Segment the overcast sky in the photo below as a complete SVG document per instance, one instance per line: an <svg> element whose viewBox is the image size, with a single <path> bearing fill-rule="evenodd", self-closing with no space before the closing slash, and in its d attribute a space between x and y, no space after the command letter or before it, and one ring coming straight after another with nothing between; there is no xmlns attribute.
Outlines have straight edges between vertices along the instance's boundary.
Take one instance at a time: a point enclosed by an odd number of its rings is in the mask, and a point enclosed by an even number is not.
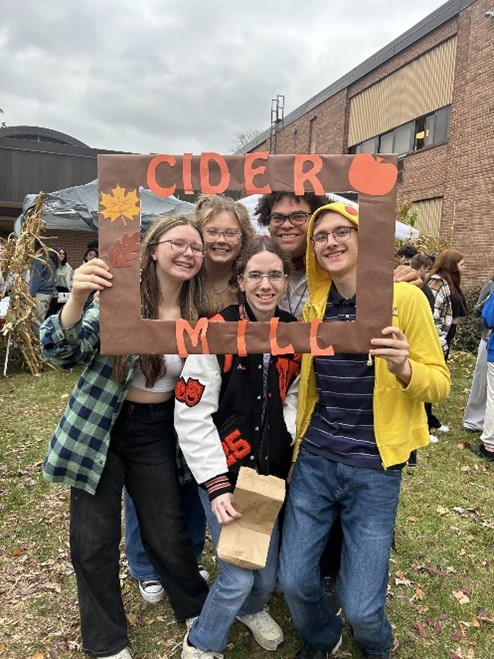
<svg viewBox="0 0 494 659"><path fill-rule="evenodd" d="M65 132L93 147L136 152L197 153L204 151L230 152L235 133L255 129L264 130L269 128L271 101L278 94L285 95L285 116L442 5L438 0L248 0L77 0L3 0L0 11L0 107L5 111L0 120L10 125L36 125Z"/></svg>

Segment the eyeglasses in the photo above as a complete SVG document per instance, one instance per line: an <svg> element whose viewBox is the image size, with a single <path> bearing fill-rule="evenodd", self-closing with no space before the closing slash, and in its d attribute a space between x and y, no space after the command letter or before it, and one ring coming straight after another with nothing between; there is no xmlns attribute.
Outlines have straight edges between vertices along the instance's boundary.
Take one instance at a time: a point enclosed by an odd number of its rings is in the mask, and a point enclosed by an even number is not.
<svg viewBox="0 0 494 659"><path fill-rule="evenodd" d="M166 239L153 244L158 244L169 243L172 251L186 253L188 248L190 248L194 256L204 258L205 250L202 244L189 243L184 240L178 239Z"/></svg>
<svg viewBox="0 0 494 659"><path fill-rule="evenodd" d="M273 226L280 226L287 220L293 225L299 225L305 223L312 213L309 212L296 211L290 214L273 213L268 216L269 224Z"/></svg>
<svg viewBox="0 0 494 659"><path fill-rule="evenodd" d="M327 244L328 238L332 235L334 240L338 243L344 242L349 240L352 231L358 231L357 227L341 226L330 232L321 232L314 234L312 238L312 242L316 245L321 246Z"/></svg>
<svg viewBox="0 0 494 659"><path fill-rule="evenodd" d="M206 237L212 240L217 240L221 235L227 242L236 242L242 237L242 232L234 229L228 229L224 231L220 231L214 228L205 228L203 231Z"/></svg>
<svg viewBox="0 0 494 659"><path fill-rule="evenodd" d="M260 284L266 277L270 283L278 283L285 279L287 275L280 271L272 271L266 274L257 271L253 271L248 273L244 275L239 275L241 278L246 279L253 284Z"/></svg>

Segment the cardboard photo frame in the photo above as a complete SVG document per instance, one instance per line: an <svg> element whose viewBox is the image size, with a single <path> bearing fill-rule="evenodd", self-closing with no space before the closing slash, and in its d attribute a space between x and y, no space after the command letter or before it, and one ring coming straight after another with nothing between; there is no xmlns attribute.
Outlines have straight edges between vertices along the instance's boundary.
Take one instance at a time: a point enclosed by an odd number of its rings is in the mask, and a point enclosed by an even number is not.
<svg viewBox="0 0 494 659"><path fill-rule="evenodd" d="M99 206L99 255L111 266L114 286L101 292L100 303L101 353L105 355L178 353L183 356L196 353L227 354L311 352L316 355L346 352L368 352L371 338L378 336L383 328L391 323L397 166L394 155L331 155L309 154L279 155L257 152L252 154L224 156L214 153L174 155L98 155ZM359 250L357 268L357 318L351 322L276 323L212 322L204 318L196 322L181 320L176 322L145 319L141 317L140 274L140 187L149 189L157 195L167 197L176 191L214 193L237 190L247 194L266 194L273 191L288 191L300 195L310 191L321 195L328 191L353 191L359 194Z"/></svg>

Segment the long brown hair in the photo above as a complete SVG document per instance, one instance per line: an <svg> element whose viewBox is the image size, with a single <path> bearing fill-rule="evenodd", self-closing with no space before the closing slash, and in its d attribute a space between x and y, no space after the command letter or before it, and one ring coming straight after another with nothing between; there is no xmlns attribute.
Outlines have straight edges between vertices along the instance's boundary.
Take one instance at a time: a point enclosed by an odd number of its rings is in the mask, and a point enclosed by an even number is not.
<svg viewBox="0 0 494 659"><path fill-rule="evenodd" d="M156 244L160 242L165 233L178 226L190 226L197 230L201 242L203 242L202 233L193 216L169 214L161 217L151 225L141 245L141 294L142 314L144 318L155 319L159 318L159 309L162 299L161 289L156 271L156 261L152 259ZM181 317L188 320L196 320L200 317L210 317L219 310L206 277L204 261L199 271L195 276L183 283L179 297ZM147 387L152 387L157 380L165 375L166 368L162 355L141 355L139 359L139 365L144 375ZM113 358L113 376L116 381L121 383L125 382L128 369L128 356L118 356Z"/></svg>
<svg viewBox="0 0 494 659"><path fill-rule="evenodd" d="M446 280L449 286L452 295L456 294L461 297L466 309L466 299L461 287L461 274L458 268L458 263L464 259L463 255L459 252L455 250L445 250L438 255L430 271L430 276L436 274Z"/></svg>

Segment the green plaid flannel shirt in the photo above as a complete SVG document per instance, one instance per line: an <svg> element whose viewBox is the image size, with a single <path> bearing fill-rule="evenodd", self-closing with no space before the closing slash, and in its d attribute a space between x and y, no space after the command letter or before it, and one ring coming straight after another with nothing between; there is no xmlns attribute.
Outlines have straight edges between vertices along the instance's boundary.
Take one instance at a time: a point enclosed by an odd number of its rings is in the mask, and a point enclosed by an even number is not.
<svg viewBox="0 0 494 659"><path fill-rule="evenodd" d="M50 317L41 325L40 337L43 356L51 363L66 369L85 364L86 368L77 382L50 442L48 452L43 465L43 475L49 482L60 482L95 494L107 457L111 432L134 376L139 357L132 355L129 360L129 367L124 384L118 383L112 378L112 357L99 354L99 303L95 302L88 308L80 322L70 328L60 326L59 313ZM177 468L179 481L186 484L192 477L177 443Z"/></svg>

